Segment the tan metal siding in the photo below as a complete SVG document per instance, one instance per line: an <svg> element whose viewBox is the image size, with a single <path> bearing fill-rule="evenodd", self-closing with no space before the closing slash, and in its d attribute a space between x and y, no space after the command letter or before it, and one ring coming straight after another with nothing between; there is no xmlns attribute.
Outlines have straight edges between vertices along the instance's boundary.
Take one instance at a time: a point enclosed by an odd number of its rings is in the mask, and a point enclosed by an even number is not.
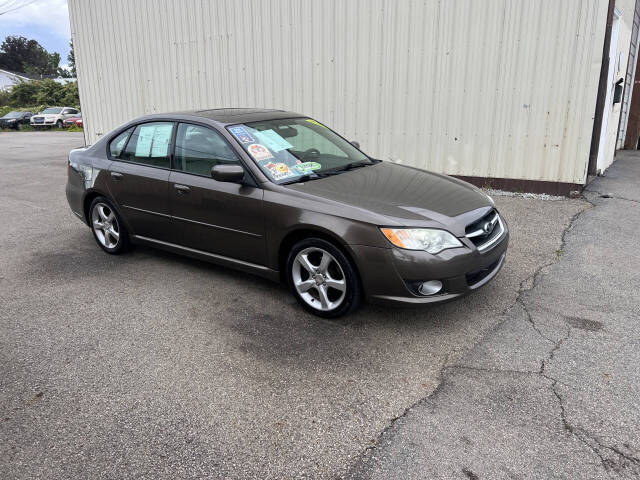
<svg viewBox="0 0 640 480"><path fill-rule="evenodd" d="M583 183L585 178L601 60L607 0L422 0L180 0L70 0L72 28L87 136L91 142L126 120L145 113L231 106L276 107L311 115L349 138L360 140L364 150L375 156L450 174Z"/></svg>

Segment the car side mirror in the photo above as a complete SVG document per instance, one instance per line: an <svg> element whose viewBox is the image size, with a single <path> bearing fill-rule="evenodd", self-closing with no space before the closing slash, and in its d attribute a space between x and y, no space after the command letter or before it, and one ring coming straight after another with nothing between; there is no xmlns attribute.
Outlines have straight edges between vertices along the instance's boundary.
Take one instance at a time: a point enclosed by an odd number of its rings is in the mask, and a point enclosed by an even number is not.
<svg viewBox="0 0 640 480"><path fill-rule="evenodd" d="M228 182L237 183L241 181L244 177L245 172L242 166L236 165L217 165L211 168L211 174L212 178L218 181L223 182Z"/></svg>
<svg viewBox="0 0 640 480"><path fill-rule="evenodd" d="M354 141L349 142L358 149L360 149L360 145L359 142L354 140Z"/></svg>

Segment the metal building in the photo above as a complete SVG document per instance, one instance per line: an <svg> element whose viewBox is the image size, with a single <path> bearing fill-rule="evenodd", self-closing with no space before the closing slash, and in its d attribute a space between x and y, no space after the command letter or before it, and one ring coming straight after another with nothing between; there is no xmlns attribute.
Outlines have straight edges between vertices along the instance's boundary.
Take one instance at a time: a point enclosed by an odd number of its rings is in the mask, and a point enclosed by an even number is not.
<svg viewBox="0 0 640 480"><path fill-rule="evenodd" d="M280 108L307 114L359 143L372 156L466 178L478 184L511 189L565 193L586 184L589 175L605 170L613 160L619 128L626 128L626 118L620 119L621 106L631 101L631 87L621 96L622 87L632 85L638 46L636 0L246 0L69 0L72 33L87 141L92 142L124 121L146 113L237 106Z"/></svg>

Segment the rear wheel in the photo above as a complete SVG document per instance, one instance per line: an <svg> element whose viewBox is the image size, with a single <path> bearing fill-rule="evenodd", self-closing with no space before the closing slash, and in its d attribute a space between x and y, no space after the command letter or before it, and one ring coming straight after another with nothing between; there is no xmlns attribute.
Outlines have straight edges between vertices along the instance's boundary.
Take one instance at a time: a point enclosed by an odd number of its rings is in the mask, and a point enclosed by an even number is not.
<svg viewBox="0 0 640 480"><path fill-rule="evenodd" d="M99 246L108 253L113 254L118 254L126 251L129 245L128 235L125 227L119 216L109 201L103 197L98 197L92 201L90 208L90 223L94 237Z"/></svg>
<svg viewBox="0 0 640 480"><path fill-rule="evenodd" d="M331 243L325 240L317 238L308 238L295 244L289 254L287 264L287 275L289 283L295 297L304 308L315 315L327 318L335 318L349 313L356 309L361 303L361 288L359 279L355 268L343 252Z"/></svg>

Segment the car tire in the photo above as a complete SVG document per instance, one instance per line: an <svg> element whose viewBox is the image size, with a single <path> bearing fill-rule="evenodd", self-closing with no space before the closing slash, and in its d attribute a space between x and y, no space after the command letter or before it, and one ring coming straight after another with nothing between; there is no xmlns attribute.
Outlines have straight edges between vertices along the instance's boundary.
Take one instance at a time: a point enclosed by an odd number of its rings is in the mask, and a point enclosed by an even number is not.
<svg viewBox="0 0 640 480"><path fill-rule="evenodd" d="M120 254L128 250L130 246L128 234L124 223L111 202L104 197L99 196L94 199L89 208L88 220L94 237L99 246L106 252L110 254Z"/></svg>
<svg viewBox="0 0 640 480"><path fill-rule="evenodd" d="M63 127L63 122L60 120L59 120L56 122L56 126L58 129L62 129Z"/></svg>
<svg viewBox="0 0 640 480"><path fill-rule="evenodd" d="M355 267L352 262L340 249L330 242L319 238L307 238L296 243L289 252L286 265L286 274L289 285L298 302L309 312L324 318L336 318L352 312L360 306L362 298L362 292L361 283Z"/></svg>

